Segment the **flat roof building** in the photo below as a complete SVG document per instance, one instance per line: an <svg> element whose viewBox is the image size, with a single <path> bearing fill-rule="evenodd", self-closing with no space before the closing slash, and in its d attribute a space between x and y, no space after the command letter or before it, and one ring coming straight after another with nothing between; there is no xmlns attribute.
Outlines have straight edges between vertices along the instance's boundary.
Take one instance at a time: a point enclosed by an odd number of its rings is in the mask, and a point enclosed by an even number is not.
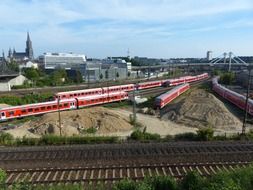
<svg viewBox="0 0 253 190"><path fill-rule="evenodd" d="M64 53L45 53L45 54L39 57L40 62L43 64L45 69L53 69L62 68L66 70L69 70L77 68L81 65L86 63L86 56L82 54Z"/></svg>

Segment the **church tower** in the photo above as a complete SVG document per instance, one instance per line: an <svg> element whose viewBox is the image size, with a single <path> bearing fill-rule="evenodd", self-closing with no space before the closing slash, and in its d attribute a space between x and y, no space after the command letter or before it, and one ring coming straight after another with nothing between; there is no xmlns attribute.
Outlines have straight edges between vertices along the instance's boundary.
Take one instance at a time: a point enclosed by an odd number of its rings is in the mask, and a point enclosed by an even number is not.
<svg viewBox="0 0 253 190"><path fill-rule="evenodd" d="M29 32L27 32L27 36L26 47L26 51L25 49L27 57L31 60L33 59L33 54L32 41L30 39Z"/></svg>

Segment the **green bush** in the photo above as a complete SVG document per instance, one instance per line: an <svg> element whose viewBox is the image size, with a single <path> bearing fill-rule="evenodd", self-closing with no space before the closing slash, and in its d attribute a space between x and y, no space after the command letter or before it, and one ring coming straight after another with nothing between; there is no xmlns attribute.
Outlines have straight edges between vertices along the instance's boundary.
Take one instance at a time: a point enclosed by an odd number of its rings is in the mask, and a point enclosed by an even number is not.
<svg viewBox="0 0 253 190"><path fill-rule="evenodd" d="M209 141L213 139L213 136L214 132L212 128L201 128L203 129L199 129L197 132L197 136L198 140L203 141Z"/></svg>
<svg viewBox="0 0 253 190"><path fill-rule="evenodd" d="M180 187L181 190L202 190L203 178L196 172L195 171L191 172L187 173L187 174L183 179L181 182Z"/></svg>
<svg viewBox="0 0 253 190"><path fill-rule="evenodd" d="M118 137L90 137L84 136L86 137L78 136L67 137L65 136L47 135L45 135L40 138L30 138L24 137L21 139L16 139L15 144L18 145L29 145L27 146L36 145L56 145L75 144L85 144L104 143L115 143L119 142L119 141Z"/></svg>
<svg viewBox="0 0 253 190"><path fill-rule="evenodd" d="M191 132L187 132L187 133L176 134L174 137L174 140L179 141L196 141L197 139L197 135L196 134Z"/></svg>
<svg viewBox="0 0 253 190"><path fill-rule="evenodd" d="M134 181L127 179L123 179L125 180L122 180L114 185L112 189L113 190L137 190L136 183Z"/></svg>
<svg viewBox="0 0 253 190"><path fill-rule="evenodd" d="M151 186L153 190L177 190L177 184L174 178L172 178L169 176L157 176L147 180L147 183L150 183L150 187Z"/></svg>
<svg viewBox="0 0 253 190"><path fill-rule="evenodd" d="M0 168L0 189L6 189L5 181L7 177L7 175L5 171Z"/></svg>
<svg viewBox="0 0 253 190"><path fill-rule="evenodd" d="M97 132L97 129L95 127L91 127L86 130L84 131L87 133L93 134Z"/></svg>
<svg viewBox="0 0 253 190"><path fill-rule="evenodd" d="M232 83L235 79L235 74L231 72L229 72L222 74L220 77L220 82L223 84L227 85L231 85Z"/></svg>
<svg viewBox="0 0 253 190"><path fill-rule="evenodd" d="M3 132L1 133L0 134L0 145L9 145L13 144L14 138L11 134Z"/></svg>
<svg viewBox="0 0 253 190"><path fill-rule="evenodd" d="M135 140L160 140L160 138L161 138L159 134L153 134L145 132L143 132L139 130L135 130L135 131L131 133L130 138L130 139Z"/></svg>

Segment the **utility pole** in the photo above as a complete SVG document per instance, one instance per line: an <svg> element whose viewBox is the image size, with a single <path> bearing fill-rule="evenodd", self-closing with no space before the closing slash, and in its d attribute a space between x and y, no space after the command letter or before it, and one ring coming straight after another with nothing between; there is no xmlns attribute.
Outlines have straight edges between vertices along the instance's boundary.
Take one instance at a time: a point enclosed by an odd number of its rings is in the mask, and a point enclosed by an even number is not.
<svg viewBox="0 0 253 190"><path fill-rule="evenodd" d="M60 136L62 136L62 130L61 121L60 108L60 96L58 96L58 114L59 124Z"/></svg>
<svg viewBox="0 0 253 190"><path fill-rule="evenodd" d="M230 72L231 71L232 57L232 52L229 52L229 67L228 71Z"/></svg>
<svg viewBox="0 0 253 190"><path fill-rule="evenodd" d="M251 69L249 68L248 82L247 91L246 99L245 104L244 116L242 130L242 135L245 135L246 131L247 116L248 106L249 93L250 89L251 77Z"/></svg>
<svg viewBox="0 0 253 190"><path fill-rule="evenodd" d="M138 85L136 84L135 84L133 92L133 119L134 123L135 123L137 119L136 112L136 108L135 95L135 90Z"/></svg>

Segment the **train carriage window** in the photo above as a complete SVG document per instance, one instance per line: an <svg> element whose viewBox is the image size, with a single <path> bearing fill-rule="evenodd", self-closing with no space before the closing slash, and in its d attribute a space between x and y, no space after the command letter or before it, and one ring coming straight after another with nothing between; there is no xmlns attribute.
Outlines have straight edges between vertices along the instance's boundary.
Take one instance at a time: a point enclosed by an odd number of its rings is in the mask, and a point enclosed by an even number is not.
<svg viewBox="0 0 253 190"><path fill-rule="evenodd" d="M35 108L35 111L39 111L39 108Z"/></svg>
<svg viewBox="0 0 253 190"><path fill-rule="evenodd" d="M67 107L68 105L68 103L66 103L65 102L64 107Z"/></svg>
<svg viewBox="0 0 253 190"><path fill-rule="evenodd" d="M67 97L65 96L67 95L63 95L63 98Z"/></svg>
<svg viewBox="0 0 253 190"><path fill-rule="evenodd" d="M84 93L81 93L81 95L84 95Z"/></svg>
<svg viewBox="0 0 253 190"><path fill-rule="evenodd" d="M14 115L14 111L10 111L9 114L9 115L13 116L11 115Z"/></svg>
<svg viewBox="0 0 253 190"><path fill-rule="evenodd" d="M51 109L52 107L51 106L47 106L47 109Z"/></svg>
<svg viewBox="0 0 253 190"><path fill-rule="evenodd" d="M3 113L2 111L1 116L4 117L5 115L4 111Z"/></svg>
<svg viewBox="0 0 253 190"><path fill-rule="evenodd" d="M22 114L26 113L26 110L24 109L22 110L21 111Z"/></svg>
<svg viewBox="0 0 253 190"><path fill-rule="evenodd" d="M41 110L45 110L45 107L41 107Z"/></svg>
<svg viewBox="0 0 253 190"><path fill-rule="evenodd" d="M28 112L32 112L33 110L34 109L30 108L29 107Z"/></svg>
<svg viewBox="0 0 253 190"><path fill-rule="evenodd" d="M57 105L53 105L53 108L56 109L57 107Z"/></svg>

